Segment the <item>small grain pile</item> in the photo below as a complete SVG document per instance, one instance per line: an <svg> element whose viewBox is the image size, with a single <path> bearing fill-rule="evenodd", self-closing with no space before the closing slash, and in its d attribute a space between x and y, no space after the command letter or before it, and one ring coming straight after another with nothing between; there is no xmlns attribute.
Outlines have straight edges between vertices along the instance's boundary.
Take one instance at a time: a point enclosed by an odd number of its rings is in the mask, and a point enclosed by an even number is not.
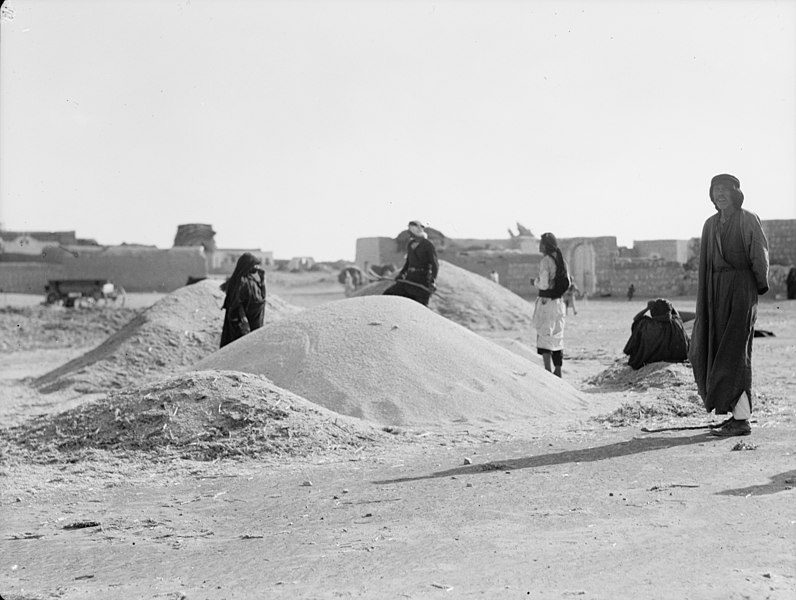
<svg viewBox="0 0 796 600"><path fill-rule="evenodd" d="M690 365L685 363L654 362L635 370L627 364L627 356L615 360L613 364L598 374L586 380L586 383L603 391L628 391L638 395L610 414L595 417L595 421L612 426L628 426L644 422L665 422L670 420L687 418L704 419L706 415L703 404L698 394Z"/></svg>
<svg viewBox="0 0 796 600"><path fill-rule="evenodd" d="M322 408L276 386L264 377L235 372L189 372L118 392L53 416L39 416L21 425L2 431L6 455L18 456L23 461L50 462L79 458L85 451L98 450L124 454L143 452L151 454L158 460L170 460L177 457L199 460L242 457L253 458L306 456L320 454L326 456L358 450L377 443L387 443L396 438L375 428L360 420L347 418Z"/></svg>
<svg viewBox="0 0 796 600"><path fill-rule="evenodd" d="M615 359L614 363L596 375L586 380L586 383L603 389L618 390L630 389L643 391L652 388L664 388L668 389L681 388L696 392L696 386L690 364L686 363L654 362L635 370L627 364L627 357Z"/></svg>
<svg viewBox="0 0 796 600"><path fill-rule="evenodd" d="M368 420L383 425L439 425L457 423L493 423L506 420L525 420L552 415L581 414L587 404L573 387L529 361L408 299L388 296L365 296L327 303L268 325L216 352L195 365L195 370L232 370L264 375L277 385L335 412Z"/></svg>
<svg viewBox="0 0 796 600"><path fill-rule="evenodd" d="M437 282L437 292L432 295L429 307L435 312L474 331L517 330L532 326L533 305L514 293L484 277L441 260ZM356 291L353 296L381 295L394 281L390 280L375 282Z"/></svg>
<svg viewBox="0 0 796 600"><path fill-rule="evenodd" d="M81 393L102 392L140 383L148 378L156 377L193 364L218 348L224 313L221 309L224 297L217 280L206 280L181 288L166 296L136 316L125 326L92 350L37 378L32 384L43 394L70 387ZM273 295L269 295L267 301L266 322L300 311Z"/></svg>

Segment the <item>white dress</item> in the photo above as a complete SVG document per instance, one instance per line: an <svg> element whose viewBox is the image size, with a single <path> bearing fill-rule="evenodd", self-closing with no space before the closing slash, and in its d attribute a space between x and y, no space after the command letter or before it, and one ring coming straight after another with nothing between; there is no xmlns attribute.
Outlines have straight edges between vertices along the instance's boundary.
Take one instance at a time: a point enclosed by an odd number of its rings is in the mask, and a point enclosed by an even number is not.
<svg viewBox="0 0 796 600"><path fill-rule="evenodd" d="M537 297L533 315L533 324L537 332L537 348L554 351L563 350L563 340L565 320L565 304L561 298L554 299L550 298ZM552 257L545 255L540 263L539 270L539 276L535 282L535 287L539 290L551 289L556 270L555 262Z"/></svg>

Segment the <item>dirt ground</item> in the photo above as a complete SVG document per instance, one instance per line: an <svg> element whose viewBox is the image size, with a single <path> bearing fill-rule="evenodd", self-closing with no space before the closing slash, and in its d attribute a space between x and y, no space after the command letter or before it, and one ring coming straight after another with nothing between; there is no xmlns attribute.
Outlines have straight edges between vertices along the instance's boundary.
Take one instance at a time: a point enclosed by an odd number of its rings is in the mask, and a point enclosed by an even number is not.
<svg viewBox="0 0 796 600"><path fill-rule="evenodd" d="M0 596L5 599L161 598L165 599L302 598L524 598L796 599L796 421L794 415L796 348L796 301L762 301L757 326L776 335L754 339L755 404L750 438L711 438L705 426L718 420L700 410L688 366L657 363L634 372L625 366L621 351L640 303L609 299L581 302L567 321L564 378L590 400L584 415L475 426L453 424L425 429L380 428L337 419L297 397L269 389L266 381L220 372L195 376L226 403L227 446L221 440L192 446L194 453L98 445L67 451L46 445L43 440L65 439L81 418L105 427L102 415L151 399L150 421L124 421L149 441L163 432L193 388L179 377L138 390L89 395L70 388L44 394L30 382L95 347L159 296L129 294L124 309L85 309L81 313L38 308L35 299L7 294L0 299L0 365L1 468ZM344 297L335 277L281 276L268 288L286 302L306 308ZM535 360L533 330L482 332L499 344ZM262 438L235 445L233 424L245 421L261 427ZM693 298L673 300L679 310L693 310ZM241 391L258 389L260 408ZM88 411L96 400L105 412Z"/></svg>

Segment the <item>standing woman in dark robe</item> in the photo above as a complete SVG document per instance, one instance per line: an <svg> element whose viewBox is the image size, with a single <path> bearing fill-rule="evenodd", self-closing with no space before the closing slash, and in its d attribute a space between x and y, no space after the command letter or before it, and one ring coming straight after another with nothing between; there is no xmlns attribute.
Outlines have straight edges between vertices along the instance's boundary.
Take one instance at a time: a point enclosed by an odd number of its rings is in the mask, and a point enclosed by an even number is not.
<svg viewBox="0 0 796 600"><path fill-rule="evenodd" d="M240 256L232 274L220 287L226 294L222 309L226 311L223 325L220 348L263 326L266 298L265 274L261 266L261 259L248 252Z"/></svg>
<svg viewBox="0 0 796 600"><path fill-rule="evenodd" d="M744 199L739 180L732 175L722 174L712 178L709 193L717 213L706 220L701 237L696 313L689 354L699 393L708 412L715 410L716 415L733 414L722 426L711 431L712 435L723 436L750 435L751 429L749 423L752 407L752 345L757 312L758 296L767 293L769 264L768 243L757 215L741 208Z"/></svg>

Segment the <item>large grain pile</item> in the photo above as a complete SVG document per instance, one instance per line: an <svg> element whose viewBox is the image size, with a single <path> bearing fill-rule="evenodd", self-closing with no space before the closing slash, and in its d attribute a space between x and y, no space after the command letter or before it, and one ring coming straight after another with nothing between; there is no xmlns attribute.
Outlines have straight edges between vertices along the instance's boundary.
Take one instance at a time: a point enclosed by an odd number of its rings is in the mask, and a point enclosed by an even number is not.
<svg viewBox="0 0 796 600"><path fill-rule="evenodd" d="M101 392L141 383L149 378L164 375L193 364L218 348L223 321L222 305L224 296L217 280L205 280L179 289L163 298L135 317L125 326L94 349L37 378L33 383L39 391L46 393L69 387L84 393ZM266 321L277 320L288 314L299 312L299 308L288 305L274 295L268 295Z"/></svg>
<svg viewBox="0 0 796 600"><path fill-rule="evenodd" d="M268 325L216 352L195 365L196 370L233 370L264 375L281 387L338 413L362 418L384 425L439 425L455 423L492 423L505 420L580 413L587 404L573 387L527 360L408 299L384 296L365 296L328 303Z"/></svg>
<svg viewBox="0 0 796 600"><path fill-rule="evenodd" d="M266 457L305 456L322 453L326 456L358 450L375 443L389 443L393 437L358 419L351 419L329 411L276 386L264 377L242 373L212 371L208 372L189 372L159 380L150 384L120 391L53 416L39 416L23 424L1 432L6 454L17 455L25 461L44 462L67 460L88 450L100 450L123 454L134 452L150 453L161 459L169 460L175 456L200 460L209 460L226 457Z"/></svg>
<svg viewBox="0 0 796 600"><path fill-rule="evenodd" d="M474 331L517 330L531 326L532 322L533 305L506 288L484 277L441 260L437 282L437 292L432 296L429 306L433 311ZM353 296L381 295L394 281L377 281L356 291Z"/></svg>

